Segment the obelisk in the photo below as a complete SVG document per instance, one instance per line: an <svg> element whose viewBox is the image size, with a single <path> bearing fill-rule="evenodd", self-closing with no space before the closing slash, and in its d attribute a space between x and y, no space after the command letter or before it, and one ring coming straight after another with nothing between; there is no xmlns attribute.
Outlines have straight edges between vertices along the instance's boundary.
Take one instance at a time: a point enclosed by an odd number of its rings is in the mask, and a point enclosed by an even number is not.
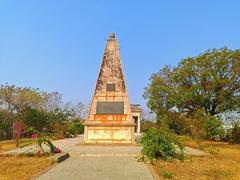
<svg viewBox="0 0 240 180"><path fill-rule="evenodd" d="M125 81L120 55L118 43L114 33L110 33L105 49L103 59L101 66L94 93L88 114L88 117L84 124L85 125L84 140L84 144L131 144L135 143L134 128L134 121L131 115L131 111L128 94Z"/></svg>

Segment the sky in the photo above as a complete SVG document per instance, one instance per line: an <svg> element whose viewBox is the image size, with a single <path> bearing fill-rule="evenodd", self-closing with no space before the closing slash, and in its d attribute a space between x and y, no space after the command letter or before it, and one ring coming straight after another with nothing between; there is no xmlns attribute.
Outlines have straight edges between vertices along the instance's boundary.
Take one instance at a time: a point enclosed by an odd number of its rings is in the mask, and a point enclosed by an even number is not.
<svg viewBox="0 0 240 180"><path fill-rule="evenodd" d="M176 66L181 59L197 55L209 49L227 47L233 49L239 48L240 38L240 0L203 0L199 1L185 0L123 0L119 1L107 0L43 0L39 1L29 0L0 0L0 84L13 84L19 86L38 88L44 91L57 91L62 94L65 102L82 102L87 105L91 101L104 51L106 41L110 32L115 32L120 45L120 51L128 90L131 103L139 103L146 109L146 102L142 96L152 74L157 72L166 65Z"/></svg>

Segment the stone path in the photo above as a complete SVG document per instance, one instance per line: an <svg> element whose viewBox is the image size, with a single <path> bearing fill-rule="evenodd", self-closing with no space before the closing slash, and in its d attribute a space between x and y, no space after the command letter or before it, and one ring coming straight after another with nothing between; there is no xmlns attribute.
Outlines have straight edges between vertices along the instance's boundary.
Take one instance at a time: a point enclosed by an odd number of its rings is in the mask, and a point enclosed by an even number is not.
<svg viewBox="0 0 240 180"><path fill-rule="evenodd" d="M67 152L70 154L70 158L61 163L58 164L44 174L37 178L37 180L97 180L152 180L154 179L150 172L144 163L140 162L136 162L136 156L140 154L141 148L140 146L90 146L80 145L83 140L82 136L77 138L54 141L54 144L65 152Z"/></svg>
<svg viewBox="0 0 240 180"><path fill-rule="evenodd" d="M46 173L36 179L39 180L67 180L65 179L72 180L153 180L153 177L147 168L144 163L136 162L135 158L129 157L75 157L71 157L63 162L57 165Z"/></svg>

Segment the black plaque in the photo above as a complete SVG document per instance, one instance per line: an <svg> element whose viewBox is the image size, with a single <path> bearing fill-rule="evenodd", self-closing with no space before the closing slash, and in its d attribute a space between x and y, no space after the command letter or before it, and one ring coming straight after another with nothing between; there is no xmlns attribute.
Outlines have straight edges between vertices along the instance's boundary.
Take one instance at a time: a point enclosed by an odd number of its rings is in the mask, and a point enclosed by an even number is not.
<svg viewBox="0 0 240 180"><path fill-rule="evenodd" d="M111 83L107 84L106 90L109 91L116 91L116 85L113 83L109 84Z"/></svg>
<svg viewBox="0 0 240 180"><path fill-rule="evenodd" d="M97 110L96 114L108 115L123 114L124 114L124 102L97 102Z"/></svg>

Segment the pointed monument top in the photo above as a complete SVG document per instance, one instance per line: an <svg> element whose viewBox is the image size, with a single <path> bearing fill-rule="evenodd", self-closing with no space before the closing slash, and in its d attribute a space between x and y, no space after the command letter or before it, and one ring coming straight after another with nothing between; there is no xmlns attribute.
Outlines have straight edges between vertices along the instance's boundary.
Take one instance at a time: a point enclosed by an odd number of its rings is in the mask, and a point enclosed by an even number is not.
<svg viewBox="0 0 240 180"><path fill-rule="evenodd" d="M109 38L114 39L115 39L115 33L114 32L110 32Z"/></svg>

